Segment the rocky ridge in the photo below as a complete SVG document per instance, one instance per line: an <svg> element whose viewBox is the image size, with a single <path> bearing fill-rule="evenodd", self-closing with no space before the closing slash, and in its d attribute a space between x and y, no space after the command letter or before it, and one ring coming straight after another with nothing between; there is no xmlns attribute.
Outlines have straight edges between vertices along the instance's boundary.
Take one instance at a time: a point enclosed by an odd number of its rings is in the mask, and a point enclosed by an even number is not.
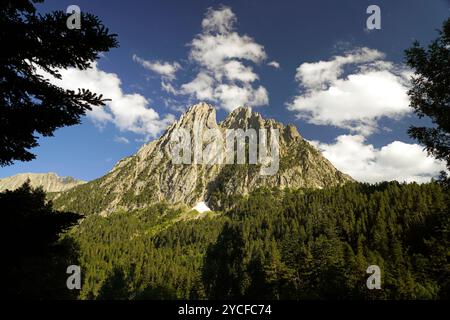
<svg viewBox="0 0 450 320"><path fill-rule="evenodd" d="M321 188L343 184L353 179L337 170L320 152L301 136L294 125L284 125L272 119L265 119L259 114L246 107L240 107L231 112L222 122L217 123L215 107L205 103L200 103L189 108L179 119L171 125L161 137L142 146L137 153L118 162L109 173L98 179L63 193L55 199L55 203L64 209L77 210L85 214L94 213L107 214L122 209L126 210L144 207L152 203L163 202L192 206L204 200L213 210L220 205L221 195L246 194L259 187L300 188ZM183 129L191 133L191 145L195 146L195 132L194 124L200 128L202 134L209 129L216 129L225 134L225 129L256 129L279 129L279 170L273 175L260 175L260 164L173 164L171 151L173 147L172 135L178 129ZM214 140L204 139L202 150L214 150ZM78 206L82 203L83 207Z"/></svg>
<svg viewBox="0 0 450 320"><path fill-rule="evenodd" d="M76 186L86 183L85 181L75 179L71 177L60 177L55 173L49 172L51 173L23 173L8 177L0 179L0 192L8 189L10 190L14 190L21 186L29 179L31 187L36 187L41 186L45 192L59 192L68 190Z"/></svg>

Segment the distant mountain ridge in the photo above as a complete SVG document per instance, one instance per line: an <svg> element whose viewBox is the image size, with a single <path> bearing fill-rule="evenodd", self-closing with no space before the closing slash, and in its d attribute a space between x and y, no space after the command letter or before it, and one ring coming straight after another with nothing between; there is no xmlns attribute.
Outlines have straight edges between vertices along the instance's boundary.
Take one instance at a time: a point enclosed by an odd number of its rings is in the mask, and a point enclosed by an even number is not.
<svg viewBox="0 0 450 320"><path fill-rule="evenodd" d="M190 107L179 119L171 125L161 137L142 146L136 154L121 160L105 176L61 193L54 200L55 205L62 209L71 210L86 214L97 214L107 215L118 210L129 210L145 207L153 203L162 202L192 206L203 201L213 210L221 206L222 197L238 194L242 195L260 187L299 188L321 188L340 185L353 180L347 175L339 171L314 147L299 134L295 126L291 125L286 126L272 119L263 119L261 115L246 107L240 107L231 112L224 121L217 123L215 107L205 103L200 103ZM171 136L175 130L182 128L192 132L195 122L205 129L217 129L223 132L228 129L279 129L279 141L280 159L278 172L273 175L259 175L259 164L228 165L224 164L205 165L201 164L173 164L171 154ZM207 140L204 144L204 149L208 148L211 142Z"/></svg>
<svg viewBox="0 0 450 320"><path fill-rule="evenodd" d="M59 177L56 173L50 172L48 173L22 173L12 176L0 179L0 192L7 189L11 190L15 190L28 180L30 181L30 185L34 187L41 186L45 192L59 192L68 190L76 186L86 183L85 181L79 180L72 177Z"/></svg>

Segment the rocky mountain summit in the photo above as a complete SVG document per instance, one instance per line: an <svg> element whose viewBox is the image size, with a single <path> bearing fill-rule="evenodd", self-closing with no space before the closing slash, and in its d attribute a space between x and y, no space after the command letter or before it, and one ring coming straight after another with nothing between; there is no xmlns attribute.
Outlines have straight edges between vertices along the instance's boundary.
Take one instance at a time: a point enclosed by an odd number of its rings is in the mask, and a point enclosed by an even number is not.
<svg viewBox="0 0 450 320"><path fill-rule="evenodd" d="M59 192L68 190L74 187L85 183L85 181L75 179L71 177L60 177L56 174L51 172L49 173L23 173L1 179L0 180L0 192L8 189L11 190L15 190L28 180L30 181L30 186L36 187L41 186L45 192Z"/></svg>
<svg viewBox="0 0 450 320"><path fill-rule="evenodd" d="M343 184L353 179L339 171L316 149L301 136L294 125L286 126L272 119L265 119L259 114L246 107L239 107L232 112L219 124L216 120L216 111L214 107L205 103L191 106L177 121L172 124L160 138L142 146L137 153L118 162L109 173L100 178L60 194L55 200L55 204L63 208L87 214L98 213L105 215L118 210L141 208L157 202L166 202L191 206L204 201L212 210L220 207L224 195L246 194L259 187L300 188L321 188ZM279 155L278 167L275 173L270 175L261 174L261 163L249 164L247 160L245 164L208 163L202 162L202 158L195 160L195 153L212 156L224 151L225 146L217 143L215 138L205 134L205 131L222 133L225 141L226 131L241 129L241 133L253 128L258 133L260 129L268 129L267 141L272 141L273 130L277 129L279 133L278 145ZM192 159L191 163L173 163L174 136L181 131L188 133L187 143L193 149L187 158ZM198 144L197 137L202 137L202 143ZM268 149L273 149L269 142ZM261 144L257 150L261 152Z"/></svg>

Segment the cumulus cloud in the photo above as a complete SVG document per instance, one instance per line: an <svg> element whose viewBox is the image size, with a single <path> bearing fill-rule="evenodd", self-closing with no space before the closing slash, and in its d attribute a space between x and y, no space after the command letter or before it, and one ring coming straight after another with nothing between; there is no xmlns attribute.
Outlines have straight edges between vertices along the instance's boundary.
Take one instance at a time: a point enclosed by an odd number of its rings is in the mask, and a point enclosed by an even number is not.
<svg viewBox="0 0 450 320"><path fill-rule="evenodd" d="M172 85L176 73L181 67L177 62L172 63L157 61L147 61L133 54L133 60L139 63L146 68L162 76L161 90L179 98L188 96L190 100L208 100L229 111L243 105L255 107L269 104L269 97L266 88L257 84L259 77L252 65L259 64L267 59L267 55L263 46L257 43L249 35L241 35L236 32L237 17L230 7L222 6L217 9L209 8L206 12L202 21L202 31L194 37L189 44L189 61L195 66L196 74L191 81L183 83L178 86ZM279 69L279 62L272 61L267 64Z"/></svg>
<svg viewBox="0 0 450 320"><path fill-rule="evenodd" d="M57 79L41 70L37 72L50 80L50 82L65 89L72 90L76 90L81 87L102 95L106 98L111 99L105 107L92 106L92 111L87 111L87 116L100 126L110 122L117 126L121 131L129 131L151 137L155 137L171 123L174 121L174 116L170 114L163 118L153 109L149 107L149 101L143 96L136 93L128 94L124 93L121 87L121 81L117 74L104 72L97 67L97 63L93 63L89 69L83 70L73 68L58 70L62 77L61 79Z"/></svg>
<svg viewBox="0 0 450 320"><path fill-rule="evenodd" d="M185 93L189 93L196 96L197 99L202 100L214 100L214 78L209 75L208 73L204 72L199 72L194 80L188 83L182 85L181 90Z"/></svg>
<svg viewBox="0 0 450 320"><path fill-rule="evenodd" d="M229 7L223 7L219 10L215 10L211 8L208 8L207 12L202 22L202 26L203 30L207 33L224 33L228 32L232 30L237 20L235 15Z"/></svg>
<svg viewBox="0 0 450 320"><path fill-rule="evenodd" d="M275 61L270 61L268 64L268 66L270 66L276 69L279 69L280 67L280 66L279 62Z"/></svg>
<svg viewBox="0 0 450 320"><path fill-rule="evenodd" d="M178 62L174 62L154 61L145 60L141 58L134 54L132 58L136 62L140 64L145 68L160 75L165 79L169 81L176 79L176 72L182 67Z"/></svg>
<svg viewBox="0 0 450 320"><path fill-rule="evenodd" d="M177 93L186 94L198 100L207 100L218 103L222 107L230 111L241 105L259 106L268 104L268 92L262 85L253 85L259 78L252 67L248 63L258 64L265 60L267 56L263 46L257 43L250 37L246 35L240 35L234 30L237 19L235 15L229 7L222 7L218 9L208 9L202 22L202 33L196 36L190 43L189 60L199 66L199 71L192 81L182 84Z"/></svg>
<svg viewBox="0 0 450 320"><path fill-rule="evenodd" d="M267 91L264 87L260 86L255 89L247 87L240 87L235 85L225 84L221 84L215 88L215 97L217 97L227 109L232 110L237 106L248 105L246 104L255 105L264 105L268 103L268 95Z"/></svg>
<svg viewBox="0 0 450 320"><path fill-rule="evenodd" d="M421 146L414 144L410 144L398 141L393 142L380 148L376 148L371 144L367 144L363 135L342 135L337 137L334 143L330 144L322 143L315 141L311 141L323 154L328 159L341 171L348 174L358 181L374 183L375 182L395 180L402 182L427 182L432 178L437 176L441 170L445 170L445 164L428 155Z"/></svg>
<svg viewBox="0 0 450 320"><path fill-rule="evenodd" d="M301 89L300 94L287 104L289 110L296 112L298 118L304 119L313 124L322 125L333 125L337 127L344 128L366 136L377 130L377 121L383 117L398 119L410 111L407 93L409 79L412 73L384 60L384 54L376 50L365 48L361 48L342 56L337 56L328 61L323 61L301 64L297 69L296 77ZM343 72L350 67L354 67L345 77Z"/></svg>

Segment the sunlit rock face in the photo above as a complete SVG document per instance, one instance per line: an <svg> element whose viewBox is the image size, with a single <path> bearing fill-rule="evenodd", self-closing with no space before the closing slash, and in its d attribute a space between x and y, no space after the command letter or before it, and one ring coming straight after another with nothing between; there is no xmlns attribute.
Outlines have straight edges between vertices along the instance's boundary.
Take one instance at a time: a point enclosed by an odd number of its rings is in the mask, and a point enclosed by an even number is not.
<svg viewBox="0 0 450 320"><path fill-rule="evenodd" d="M209 104L200 103L190 107L177 121L170 125L161 137L142 146L137 153L118 162L109 173L100 178L62 194L54 202L69 209L79 201L87 201L92 204L88 213L101 213L105 215L120 209L134 209L144 207L152 203L161 202L184 204L191 208L201 202L207 203L212 210L216 210L213 199L217 193L228 195L244 195L260 187L297 188L319 188L340 185L352 180L349 176L338 171L320 152L301 136L294 125L284 125L272 119L266 119L248 107L239 107L234 110L219 124L216 120L216 109ZM254 129L255 131L276 129L279 133L279 167L274 175L260 175L260 164L205 164L201 163L179 164L173 163L172 143L171 136L179 129L186 130L192 140L190 145L195 146L195 128L200 128L200 134L209 130L218 130L225 135L227 130L243 130ZM203 139L200 151L213 150L211 140Z"/></svg>

